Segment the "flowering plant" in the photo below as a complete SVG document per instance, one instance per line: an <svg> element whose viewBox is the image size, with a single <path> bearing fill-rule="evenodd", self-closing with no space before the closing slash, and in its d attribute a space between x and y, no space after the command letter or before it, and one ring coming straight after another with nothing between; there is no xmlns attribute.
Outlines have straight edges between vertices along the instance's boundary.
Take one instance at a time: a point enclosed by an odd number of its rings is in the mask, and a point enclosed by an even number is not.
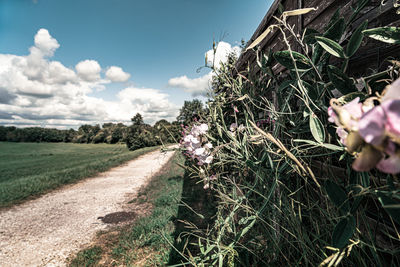
<svg viewBox="0 0 400 267"><path fill-rule="evenodd" d="M189 132L187 127L183 132L183 137L181 141L181 145L185 150L185 154L189 157L196 160L198 165L210 164L213 159L212 153L211 155L211 150L213 146L207 139L206 135L208 130L208 125L203 123L199 125L194 124Z"/></svg>
<svg viewBox="0 0 400 267"><path fill-rule="evenodd" d="M356 158L352 166L356 171L368 171L375 167L381 171L386 173L395 174L400 173L400 78L387 87L381 97L370 97L361 104L359 96L345 105L339 105L337 99L331 99L331 105L328 110L329 121L335 123L338 127L336 132L340 138L340 142L345 145L349 153L355 154ZM374 105L374 101L380 102L378 105Z"/></svg>

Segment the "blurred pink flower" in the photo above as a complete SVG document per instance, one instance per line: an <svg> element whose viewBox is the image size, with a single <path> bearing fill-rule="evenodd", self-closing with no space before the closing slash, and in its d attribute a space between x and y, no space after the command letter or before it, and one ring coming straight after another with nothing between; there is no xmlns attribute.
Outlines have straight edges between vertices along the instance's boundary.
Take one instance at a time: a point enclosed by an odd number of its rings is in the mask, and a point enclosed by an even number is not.
<svg viewBox="0 0 400 267"><path fill-rule="evenodd" d="M336 131L337 134L340 138L340 142L344 145L346 145L346 140L348 136L348 132L341 127L338 127Z"/></svg>
<svg viewBox="0 0 400 267"><path fill-rule="evenodd" d="M385 173L394 174L400 173L400 156L395 154L394 154L385 159L382 159L376 166L379 170Z"/></svg>
<svg viewBox="0 0 400 267"><path fill-rule="evenodd" d="M400 136L400 96L399 94L399 99L386 101L382 104L383 109L385 110L387 122L386 120L386 130L391 134L398 136Z"/></svg>
<svg viewBox="0 0 400 267"><path fill-rule="evenodd" d="M386 115L384 110L381 106L377 106L372 109L363 115L358 124L359 132L360 136L368 143L374 145L378 145L384 140L385 136L385 129Z"/></svg>
<svg viewBox="0 0 400 267"><path fill-rule="evenodd" d="M361 117L363 115L362 104L358 102L361 98L357 97L350 102L342 106L330 106L328 109L328 114L329 116L328 121L334 123L338 126L350 131L354 131L358 130L357 125L358 127L358 121Z"/></svg>

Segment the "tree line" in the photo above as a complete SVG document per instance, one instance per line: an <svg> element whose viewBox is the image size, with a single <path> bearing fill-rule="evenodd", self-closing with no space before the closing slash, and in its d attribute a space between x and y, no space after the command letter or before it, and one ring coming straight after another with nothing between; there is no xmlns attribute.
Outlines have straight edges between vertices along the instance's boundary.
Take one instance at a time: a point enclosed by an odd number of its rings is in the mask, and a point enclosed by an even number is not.
<svg viewBox="0 0 400 267"><path fill-rule="evenodd" d="M205 111L201 101L196 99L191 101L186 101L181 109L176 121L170 122L164 119L159 120L152 126L148 124L144 123L142 115L138 113L131 119L132 125L127 125L120 123L105 123L100 126L99 124L93 125L86 124L79 127L78 130L71 129L65 130L36 127L19 128L14 126L0 126L0 141L15 142L60 142L83 143L106 143L110 144L125 143L130 150L133 150L144 147L160 145L164 143L173 143L178 142L181 136L182 125L189 125L191 121L200 118Z"/></svg>

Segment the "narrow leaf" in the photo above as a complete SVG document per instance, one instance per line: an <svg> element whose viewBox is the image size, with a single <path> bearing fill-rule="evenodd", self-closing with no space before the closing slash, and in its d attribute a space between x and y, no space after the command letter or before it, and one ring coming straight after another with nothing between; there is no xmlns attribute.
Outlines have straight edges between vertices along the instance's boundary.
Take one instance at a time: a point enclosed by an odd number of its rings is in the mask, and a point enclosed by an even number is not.
<svg viewBox="0 0 400 267"><path fill-rule="evenodd" d="M349 240L353 235L356 228L356 221L354 217L353 216L349 216L345 218L344 218L336 225L332 235L332 246L340 249L343 248L348 244Z"/></svg>
<svg viewBox="0 0 400 267"><path fill-rule="evenodd" d="M323 48L329 53L334 56L340 58L346 58L346 56L342 47L336 42L327 38L319 36L315 37L317 41L321 46Z"/></svg>
<svg viewBox="0 0 400 267"><path fill-rule="evenodd" d="M344 151L344 148L339 146L327 143L318 143L310 140L302 139L295 139L292 141L297 142L301 142L316 146L323 147L324 147L330 150L337 151Z"/></svg>
<svg viewBox="0 0 400 267"><path fill-rule="evenodd" d="M353 56L360 46L363 38L364 36L363 31L367 28L368 22L369 21L364 21L353 33L350 39L346 49L346 53L348 57L349 57Z"/></svg>
<svg viewBox="0 0 400 267"><path fill-rule="evenodd" d="M282 15L284 17L294 16L306 14L312 11L314 11L318 9L316 8L302 8L304 9L299 9L288 11L283 12Z"/></svg>
<svg viewBox="0 0 400 267"><path fill-rule="evenodd" d="M293 52L291 52L287 50L285 51L279 51L274 53L275 58L279 63L285 67L290 70L294 70L295 66L292 58L290 53L292 53L293 57L295 60L297 68L300 71L304 71L309 69L312 67L307 57L297 52L291 51Z"/></svg>
<svg viewBox="0 0 400 267"><path fill-rule="evenodd" d="M257 39L256 37L256 40L247 47L246 51L247 51L253 48L263 41L268 34L273 30L274 26L275 25L273 25L269 26Z"/></svg>
<svg viewBox="0 0 400 267"><path fill-rule="evenodd" d="M316 115L312 113L309 117L310 118L309 121L310 130L315 140L319 143L323 143L323 142L325 138L325 131L323 126L321 122Z"/></svg>
<svg viewBox="0 0 400 267"><path fill-rule="evenodd" d="M396 27L379 27L381 28L376 28L365 30L362 32L366 35L371 38L387 43L396 44L400 44L400 28Z"/></svg>
<svg viewBox="0 0 400 267"><path fill-rule="evenodd" d="M343 17L341 17L329 27L323 35L323 37L336 41L339 41L344 32L346 25L345 21Z"/></svg>
<svg viewBox="0 0 400 267"><path fill-rule="evenodd" d="M328 67L328 75L330 80L337 90L338 90L344 95L355 92L358 92L356 87L355 86L353 81L338 68L334 66L330 65Z"/></svg>

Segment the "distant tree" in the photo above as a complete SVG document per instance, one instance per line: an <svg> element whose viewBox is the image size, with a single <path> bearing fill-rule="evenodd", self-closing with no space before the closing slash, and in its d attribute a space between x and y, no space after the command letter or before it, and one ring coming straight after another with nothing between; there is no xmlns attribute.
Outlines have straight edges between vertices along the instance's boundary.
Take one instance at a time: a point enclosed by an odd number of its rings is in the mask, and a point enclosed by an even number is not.
<svg viewBox="0 0 400 267"><path fill-rule="evenodd" d="M6 139L7 135L7 128L3 126L0 126L0 141L4 141L8 140Z"/></svg>
<svg viewBox="0 0 400 267"><path fill-rule="evenodd" d="M162 128L163 126L166 127L171 125L171 123L164 119L162 119L158 121L154 124L154 128L156 128L158 130Z"/></svg>
<svg viewBox="0 0 400 267"><path fill-rule="evenodd" d="M66 130L64 131L64 135L63 142L72 142L73 138L76 136L77 132L73 129L72 128L68 130Z"/></svg>
<svg viewBox="0 0 400 267"><path fill-rule="evenodd" d="M143 125L144 123L142 115L139 113L137 113L132 119L131 117L132 124L135 125Z"/></svg>
<svg viewBox="0 0 400 267"><path fill-rule="evenodd" d="M180 110L180 112L177 118L177 121L182 124L186 125L190 125L193 121L198 120L205 115L205 111L203 107L203 103L199 100L195 99L191 101L185 101L183 106Z"/></svg>

